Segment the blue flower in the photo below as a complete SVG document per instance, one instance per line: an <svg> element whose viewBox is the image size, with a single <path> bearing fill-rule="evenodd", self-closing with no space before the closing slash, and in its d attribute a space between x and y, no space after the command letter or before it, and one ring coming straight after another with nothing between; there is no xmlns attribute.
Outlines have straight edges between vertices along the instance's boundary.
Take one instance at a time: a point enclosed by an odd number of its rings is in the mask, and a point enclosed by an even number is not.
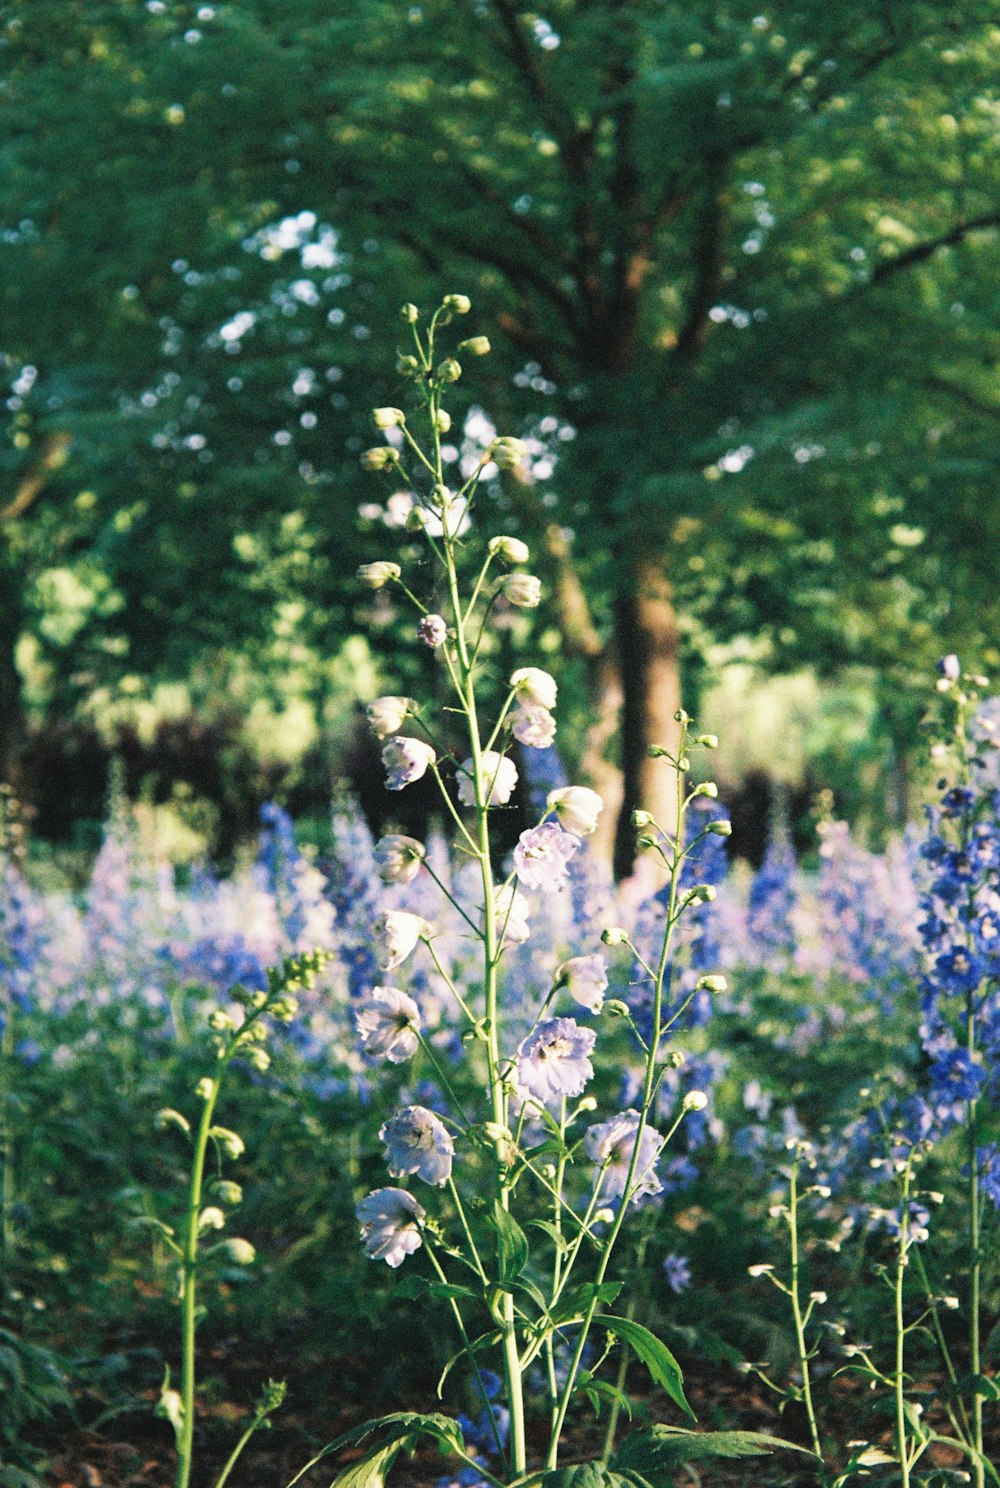
<svg viewBox="0 0 1000 1488"><path fill-rule="evenodd" d="M526 1098L533 1098L544 1105L552 1104L564 1097L574 1097L580 1094L594 1074L590 1058L596 1036L593 1030L582 1028L571 1018L557 1018L544 1021L520 1044L514 1068L514 1078L520 1094Z"/></svg>

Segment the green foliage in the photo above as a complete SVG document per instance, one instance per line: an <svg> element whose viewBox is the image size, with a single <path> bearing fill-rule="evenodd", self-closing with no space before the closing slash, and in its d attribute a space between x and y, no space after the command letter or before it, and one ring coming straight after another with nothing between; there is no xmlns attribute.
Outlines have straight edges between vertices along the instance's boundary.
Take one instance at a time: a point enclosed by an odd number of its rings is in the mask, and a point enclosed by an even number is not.
<svg viewBox="0 0 1000 1488"><path fill-rule="evenodd" d="M681 1428L658 1425L647 1430L629 1433L615 1455L615 1466L639 1474L657 1488L669 1488L671 1470L687 1463L711 1458L732 1459L768 1455L782 1449L806 1453L801 1446L758 1432L739 1430L695 1432Z"/></svg>
<svg viewBox="0 0 1000 1488"><path fill-rule="evenodd" d="M668 1348L645 1327L632 1319L596 1314L594 1321L621 1339L622 1343L628 1345L648 1371L651 1377L692 1420L696 1418L684 1395L682 1373L676 1360Z"/></svg>

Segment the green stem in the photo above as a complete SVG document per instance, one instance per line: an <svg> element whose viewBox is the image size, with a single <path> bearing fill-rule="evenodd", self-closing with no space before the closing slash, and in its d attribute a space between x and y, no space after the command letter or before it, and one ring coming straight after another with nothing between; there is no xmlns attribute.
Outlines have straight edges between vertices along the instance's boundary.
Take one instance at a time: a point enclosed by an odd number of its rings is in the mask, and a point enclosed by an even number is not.
<svg viewBox="0 0 1000 1488"><path fill-rule="evenodd" d="M789 1184L790 1281L789 1295L791 1299L799 1364L802 1378L802 1396L808 1420L811 1442L814 1453L821 1462L823 1455L812 1398L809 1359L805 1336L805 1323L802 1312L799 1293L800 1263L797 1213L799 1200L798 1191L798 1157L792 1163Z"/></svg>
<svg viewBox="0 0 1000 1488"><path fill-rule="evenodd" d="M909 1488L910 1478L910 1466L906 1433L904 1355L906 1333L903 1310L905 1269L908 1262L909 1210L910 1173L908 1164L901 1186L902 1200L900 1215L900 1232L895 1275L894 1298L896 1342L895 1357L894 1386L895 1395L897 1443L901 1476L901 1488Z"/></svg>
<svg viewBox="0 0 1000 1488"><path fill-rule="evenodd" d="M547 1457L547 1468L557 1468L559 1442L589 1333L598 1306L599 1290L605 1278L612 1253L624 1222L633 1188L643 1136L652 1104L657 1075L657 1056L660 1044L664 983L676 915L681 861L676 857L671 867L665 934L654 985L653 1032L647 1056L642 1100L633 1148L619 1208L597 1267L594 1292L583 1320L556 1421L551 1434ZM681 773L678 768L677 778L675 841L683 841L684 801ZM683 757L686 725L682 725L679 758Z"/></svg>
<svg viewBox="0 0 1000 1488"><path fill-rule="evenodd" d="M178 1445L178 1462L174 1488L188 1488L193 1454L195 1387L195 1344L197 1297L198 1218L200 1213L206 1153L212 1121L221 1083L221 1076L212 1079L210 1092L205 1101L197 1135L191 1174L183 1250L181 1303L182 1321L182 1422Z"/></svg>
<svg viewBox="0 0 1000 1488"><path fill-rule="evenodd" d="M11 1081L15 1043L13 1019L13 999L8 997L3 1009L3 1031L0 1040L0 1146L2 1150L2 1222L1 1227L4 1280L9 1281L15 1245L13 1215L15 1200L15 1178L13 1154L12 1092Z"/></svg>

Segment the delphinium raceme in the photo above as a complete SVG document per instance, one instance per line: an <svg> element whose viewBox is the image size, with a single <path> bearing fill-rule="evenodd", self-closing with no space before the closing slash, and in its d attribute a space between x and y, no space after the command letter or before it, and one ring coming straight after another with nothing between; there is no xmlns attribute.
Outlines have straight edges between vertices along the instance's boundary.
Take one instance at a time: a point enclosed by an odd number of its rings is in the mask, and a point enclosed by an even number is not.
<svg viewBox="0 0 1000 1488"><path fill-rule="evenodd" d="M986 678L963 673L957 658L949 655L940 662L939 690L944 714L937 722L941 734L931 754L945 765L938 804L929 809L929 833L922 852L932 877L922 900L923 917L920 927L927 962L921 993L921 1035L929 1067L928 1099L940 1130L963 1128L967 1203L968 1341L972 1385L971 1438L979 1459L974 1466L977 1488L983 1483L983 1410L981 1317L984 1252L984 1197L995 1204L1000 1052L1000 792L991 778L996 744L991 730L973 727Z"/></svg>
<svg viewBox="0 0 1000 1488"><path fill-rule="evenodd" d="M428 1063L446 1099L440 1110L412 1103L389 1113L380 1132L390 1182L359 1199L357 1213L365 1254L394 1268L421 1252L410 1295L428 1294L448 1307L461 1348L446 1370L465 1357L495 1453L489 1468L453 1419L405 1412L360 1426L325 1451L370 1438L367 1462L381 1479L397 1453L428 1433L492 1485L522 1479L528 1469L524 1380L540 1364L548 1402L544 1469L556 1470L568 1414L576 1397L616 1393L599 1372L617 1344L628 1345L681 1412L690 1414L677 1361L643 1323L610 1311L624 1283L610 1269L623 1227L642 1199L661 1191L660 1160L679 1126L708 1103L703 1091L689 1089L665 1114L666 1130L654 1125L676 1031L696 996L723 989L723 979L707 972L672 1002L667 984L672 941L680 919L712 898L712 886L684 876L706 838L729 833L724 819L701 820L691 839L687 816L706 788L689 786L689 750L714 744L678 713L679 746L652 749L676 780L675 810L667 824L639 814L640 848L656 854L666 881L659 941L647 958L621 926L606 926L601 938L626 978L642 973L651 987L644 1032L636 1026L626 1002L606 996L611 968L599 945L578 946L541 988L532 1014L511 970L514 950L531 941L534 909L567 889L572 864L597 826L603 800L584 785L557 785L546 791L533 824L520 833L507 870L499 872L490 821L513 797L519 776L511 745L546 750L555 734L556 682L539 667L519 666L502 683L491 721L484 717L495 605L533 611L543 598L526 543L506 534L478 540L472 520L500 470L516 468L527 452L517 438L493 438L456 490L449 485L442 437L453 425L445 400L464 371L458 359L489 353L486 336L468 336L451 356L439 349L443 328L471 310L465 295L449 295L431 315L403 306L412 341L396 365L412 390L416 413L385 406L373 414L386 442L364 453L362 464L406 491L409 531L425 541L428 561L375 559L359 569L361 584L413 606L414 643L434 653L452 697L448 706L433 714L412 698L387 695L368 708L380 739L390 792L427 777L435 783L460 856L470 867L447 882L435 873L446 923L458 921L477 958L456 977L440 953L437 916L402 910L381 915L373 927L374 951L383 979L354 1003L358 1038L367 1056L393 1066ZM446 1069L427 1040L420 991L396 986L398 967L419 957L454 1002L463 1058ZM633 1105L603 1114L588 1091L600 1034L609 1044L631 1039L642 1068ZM389 833L374 848L383 882L407 884L433 871L423 842ZM505 1441L481 1372L496 1363L510 1435ZM641 1471L645 1447L633 1433L615 1460ZM764 1450L749 1434L741 1450ZM711 1451L711 1434L700 1433L702 1451Z"/></svg>
<svg viewBox="0 0 1000 1488"><path fill-rule="evenodd" d="M229 1221L227 1211L242 1202L241 1185L222 1176L224 1159L238 1159L246 1149L240 1134L214 1121L220 1094L233 1064L241 1061L257 1072L266 1070L271 1060L266 1045L273 1024L290 1024L298 1013L300 993L309 989L326 958L325 953L308 953L291 958L267 972L265 989L252 991L238 986L231 991L229 1004L215 1006L207 1018L212 1071L199 1078L194 1092L202 1106L195 1126L181 1111L166 1107L157 1114L158 1127L179 1131L192 1148L186 1207L178 1224L146 1215L136 1222L154 1230L158 1242L177 1263L181 1324L181 1377L179 1390L172 1387L168 1368L157 1411L173 1425L178 1455L175 1488L188 1488L193 1464L196 1386L196 1331L201 1311L198 1298L199 1282L207 1266L222 1260L237 1266L249 1266L254 1261L254 1248L244 1237L217 1237ZM216 1488L222 1488L245 1445L283 1400L284 1386L270 1381L263 1389L252 1418L216 1480Z"/></svg>

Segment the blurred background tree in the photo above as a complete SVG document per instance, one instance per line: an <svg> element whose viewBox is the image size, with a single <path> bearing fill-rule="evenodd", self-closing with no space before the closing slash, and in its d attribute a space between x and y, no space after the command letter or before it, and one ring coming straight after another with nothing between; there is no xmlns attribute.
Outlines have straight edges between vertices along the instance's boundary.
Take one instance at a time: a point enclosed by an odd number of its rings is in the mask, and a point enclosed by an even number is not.
<svg viewBox="0 0 1000 1488"><path fill-rule="evenodd" d="M1000 577L997 137L999 29L990 5L790 0L768 5L557 0L542 13L507 0L431 0L406 7L372 0L249 0L237 5L28 0L3 8L8 128L1 181L3 348L9 377L0 684L6 773L23 746L25 703L51 716L114 706L171 679L270 722L275 743L345 715L357 662L342 659L362 612L352 573L366 532L393 520L356 472L370 405L404 396L383 373L400 302L466 290L495 350L470 379L476 399L533 451L520 477L495 488L490 520L531 540L552 596L539 640L568 661L581 767L618 810L617 868L628 869L631 808L656 803L660 777L646 771L646 744L670 736L674 709L699 695L720 655L750 658L759 669L835 676L863 667L903 815L914 727L932 658L948 648L996 666ZM468 393L456 400L471 443L484 426Z"/></svg>

